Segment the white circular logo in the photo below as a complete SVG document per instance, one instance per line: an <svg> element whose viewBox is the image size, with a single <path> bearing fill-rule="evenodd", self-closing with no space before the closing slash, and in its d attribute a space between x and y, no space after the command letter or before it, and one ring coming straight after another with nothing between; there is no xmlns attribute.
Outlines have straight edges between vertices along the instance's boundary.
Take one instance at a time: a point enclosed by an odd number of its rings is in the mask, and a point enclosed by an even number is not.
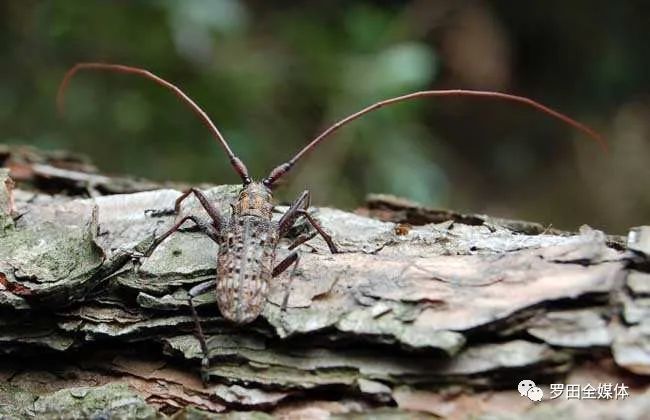
<svg viewBox="0 0 650 420"><path fill-rule="evenodd" d="M536 386L534 386L529 389L527 393L527 397L532 401L537 402L541 401L543 397L543 390Z"/></svg>
<svg viewBox="0 0 650 420"><path fill-rule="evenodd" d="M520 381L517 388L521 396L527 396L528 391L532 388L536 386L536 384L531 380L524 380Z"/></svg>

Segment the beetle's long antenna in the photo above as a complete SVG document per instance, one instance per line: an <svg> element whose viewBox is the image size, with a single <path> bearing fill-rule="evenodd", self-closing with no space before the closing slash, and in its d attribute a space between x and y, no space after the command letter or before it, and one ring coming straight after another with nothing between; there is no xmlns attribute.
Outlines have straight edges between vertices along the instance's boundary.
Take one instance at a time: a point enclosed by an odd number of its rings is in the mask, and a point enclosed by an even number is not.
<svg viewBox="0 0 650 420"><path fill-rule="evenodd" d="M244 185L251 183L251 179L244 163L232 151L224 137L205 112L188 96L179 88L173 84L144 69L137 68L123 65L93 62L78 63L68 70L63 79L59 87L57 95L57 105L60 113L64 112L64 96L67 86L74 75L80 70L86 69L97 70L103 70L122 73L134 74L153 81L158 84L170 90L195 113L222 146L226 153L232 166L241 178Z"/></svg>
<svg viewBox="0 0 650 420"><path fill-rule="evenodd" d="M268 187L272 187L275 182L285 174L290 171L297 161L320 143L326 138L343 126L362 116L385 106L418 98L436 96L467 96L497 98L520 103L530 106L560 120L565 123L586 134L599 143L603 150L607 151L607 144L601 135L585 125L559 112L528 98L505 93L488 91L464 90L457 89L455 90L441 90L421 91L381 101L373 104L335 123L324 131L303 148L292 158L288 161L274 168L267 177L263 181Z"/></svg>

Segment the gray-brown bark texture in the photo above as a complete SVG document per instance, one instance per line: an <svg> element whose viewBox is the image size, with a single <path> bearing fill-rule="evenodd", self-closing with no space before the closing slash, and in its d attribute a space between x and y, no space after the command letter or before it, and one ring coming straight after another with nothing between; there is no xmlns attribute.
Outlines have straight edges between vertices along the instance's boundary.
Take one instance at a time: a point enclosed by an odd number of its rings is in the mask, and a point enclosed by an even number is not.
<svg viewBox="0 0 650 420"><path fill-rule="evenodd" d="M324 207L313 211L343 252L332 256L320 236L301 246L301 262L290 288L286 312L281 307L291 269L274 281L262 317L247 327L235 327L220 318L213 293L197 299L210 350L210 385L204 389L199 374L201 351L195 338L187 300L188 288L215 275L217 245L199 232L188 228L172 236L137 268L129 252L142 248L173 222L173 216L155 216L146 210L171 208L179 190L163 189L151 183L96 175L88 164L69 156L6 148L0 151L0 159L19 183L15 189L6 169L0 176L0 417L5 418L222 418L283 416L309 418L427 418L440 416L454 418L642 418L650 413L650 273L650 227L632 228L628 238L609 237L585 226L577 233L558 232L537 224L437 211L385 196L370 197L366 207L354 213ZM550 383L579 384L623 383L630 388L626 399L549 399ZM225 215L237 192L237 186L219 186L204 189ZM537 404L518 394L517 385L521 379L535 380L545 391L545 399ZM182 210L206 217L195 201L190 200ZM295 227L294 236L310 228L306 224ZM284 243L278 258L287 252Z"/></svg>

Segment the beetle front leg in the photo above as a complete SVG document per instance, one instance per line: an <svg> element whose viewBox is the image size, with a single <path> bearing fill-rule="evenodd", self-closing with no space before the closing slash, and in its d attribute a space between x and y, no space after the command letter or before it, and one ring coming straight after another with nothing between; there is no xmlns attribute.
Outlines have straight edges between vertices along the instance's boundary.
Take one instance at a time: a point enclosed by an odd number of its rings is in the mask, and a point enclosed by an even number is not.
<svg viewBox="0 0 650 420"><path fill-rule="evenodd" d="M139 258L150 257L156 248L167 238L172 234L180 229L181 226L188 220L192 221L209 237L214 241L218 243L218 233L214 226L204 223L195 216L192 215L188 215L175 222L173 226L160 236L155 237L151 245L143 252L132 252L131 255L134 259Z"/></svg>
<svg viewBox="0 0 650 420"><path fill-rule="evenodd" d="M310 192L306 189L283 215L278 223L279 223L279 232L281 237L285 235L294 224L299 217L304 216L308 221L312 225L325 241L330 249L331 253L337 253L339 252L330 235L326 233L312 215L307 212L310 204Z"/></svg>
<svg viewBox="0 0 650 420"><path fill-rule="evenodd" d="M219 230L223 225L223 219L219 212L212 204L206 196L198 189L192 187L182 193L175 201L174 209L156 210L145 210L146 213L149 213L153 216L161 216L179 214L182 202L188 198L193 193L202 206L211 218L216 229Z"/></svg>
<svg viewBox="0 0 650 420"><path fill-rule="evenodd" d="M180 210L180 205L190 194L194 194L201 204L212 220L214 225L217 230L220 230L223 225L223 220L218 210L212 205L207 197L199 190L195 188L190 188L177 198L174 209L176 214L178 214Z"/></svg>

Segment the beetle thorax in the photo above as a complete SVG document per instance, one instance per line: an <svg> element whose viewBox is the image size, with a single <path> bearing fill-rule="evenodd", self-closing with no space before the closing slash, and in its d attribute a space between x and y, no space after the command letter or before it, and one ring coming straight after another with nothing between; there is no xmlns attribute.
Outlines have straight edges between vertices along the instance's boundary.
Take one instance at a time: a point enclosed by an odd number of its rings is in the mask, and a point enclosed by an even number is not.
<svg viewBox="0 0 650 420"><path fill-rule="evenodd" d="M261 183L254 182L245 186L240 193L237 202L232 206L233 210L233 216L255 216L270 220L272 216L273 205L272 202L272 195L270 189Z"/></svg>

